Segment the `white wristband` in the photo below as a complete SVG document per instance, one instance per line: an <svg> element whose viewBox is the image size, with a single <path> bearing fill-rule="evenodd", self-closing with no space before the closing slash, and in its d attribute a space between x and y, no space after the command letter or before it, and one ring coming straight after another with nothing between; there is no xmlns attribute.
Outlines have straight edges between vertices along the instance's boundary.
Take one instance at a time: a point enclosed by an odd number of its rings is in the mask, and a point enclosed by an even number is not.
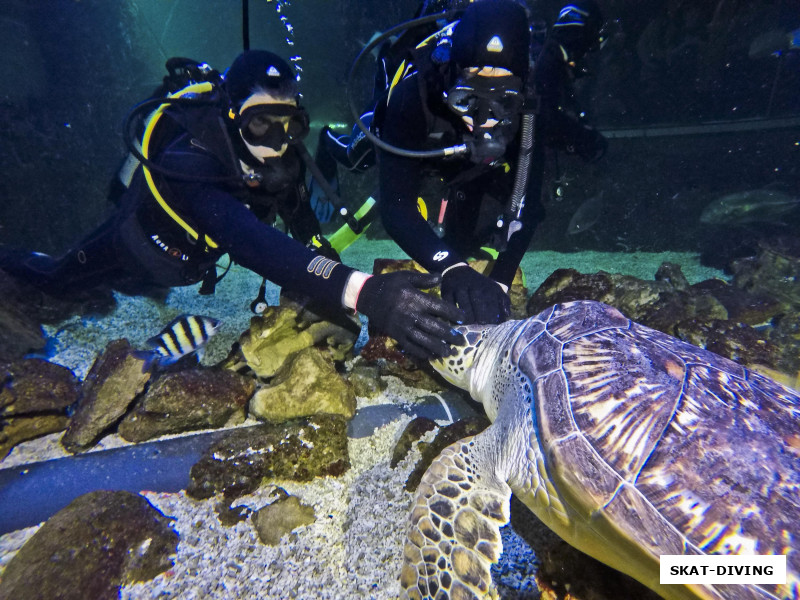
<svg viewBox="0 0 800 600"><path fill-rule="evenodd" d="M455 268L464 266L469 267L468 263L460 262L455 264L448 267L442 271L442 277L450 270ZM499 282L495 281L496 284L502 289L504 293L508 294L509 287Z"/></svg>
<svg viewBox="0 0 800 600"><path fill-rule="evenodd" d="M469 267L469 265L465 262L460 262L446 268L442 271L442 275L444 275L450 270L455 268L464 266Z"/></svg>
<svg viewBox="0 0 800 600"><path fill-rule="evenodd" d="M364 284L372 275L358 271L353 271L348 278L343 292L342 303L343 307L355 310L359 294Z"/></svg>

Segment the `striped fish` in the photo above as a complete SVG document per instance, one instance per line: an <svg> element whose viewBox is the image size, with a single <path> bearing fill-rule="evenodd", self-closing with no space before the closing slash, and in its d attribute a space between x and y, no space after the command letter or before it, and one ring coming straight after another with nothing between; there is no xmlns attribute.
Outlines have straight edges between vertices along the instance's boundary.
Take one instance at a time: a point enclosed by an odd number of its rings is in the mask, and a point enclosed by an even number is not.
<svg viewBox="0 0 800 600"><path fill-rule="evenodd" d="M161 332L146 342L150 347L155 359L160 366L167 366L192 353L196 353L199 361L202 357L205 345L217 331L221 322L214 318L205 316L181 315L168 324Z"/></svg>

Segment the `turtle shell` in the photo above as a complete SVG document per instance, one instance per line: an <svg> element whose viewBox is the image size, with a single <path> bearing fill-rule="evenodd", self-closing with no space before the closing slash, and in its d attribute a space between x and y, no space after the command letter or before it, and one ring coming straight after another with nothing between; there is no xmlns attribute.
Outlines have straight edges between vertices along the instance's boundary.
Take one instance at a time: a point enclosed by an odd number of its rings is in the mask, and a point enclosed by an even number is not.
<svg viewBox="0 0 800 600"><path fill-rule="evenodd" d="M800 398L796 393L729 360L652 329L633 323L612 307L596 302L578 302L555 306L529 320L512 345L509 358L531 379L535 395L533 415L551 481L589 517L613 524L624 540L635 543L656 557L662 554L787 554L787 586L761 586L779 597L796 597L800 565ZM742 586L729 586L730 597L747 598ZM726 597L723 586L714 588Z"/></svg>

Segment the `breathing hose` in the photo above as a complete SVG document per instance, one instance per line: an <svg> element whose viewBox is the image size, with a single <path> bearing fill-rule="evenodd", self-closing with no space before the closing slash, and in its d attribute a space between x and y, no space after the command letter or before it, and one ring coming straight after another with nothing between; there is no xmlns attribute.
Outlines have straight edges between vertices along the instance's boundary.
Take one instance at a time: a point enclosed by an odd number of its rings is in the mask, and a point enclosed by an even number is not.
<svg viewBox="0 0 800 600"><path fill-rule="evenodd" d="M509 203L508 217L512 219L508 227L508 240L517 231L522 228L521 214L525 204L527 187L529 178L530 166L534 143L535 114L531 112L523 114L522 119L520 145L520 150L517 162L517 170L515 174L515 179Z"/></svg>
<svg viewBox="0 0 800 600"><path fill-rule="evenodd" d="M354 86L355 75L363 59L370 54L373 49L396 33L441 19L450 19L460 13L461 9L455 9L410 20L400 24L382 33L365 46L353 62L347 78L346 94L351 111L358 126L368 139L379 148L387 152L410 158L438 158L467 154L470 150L466 144L432 150L422 151L409 150L392 145L382 140L370 130L360 117L360 111L356 105L355 100L351 92Z"/></svg>
<svg viewBox="0 0 800 600"><path fill-rule="evenodd" d="M161 174L177 180L207 183L220 183L238 180L238 176L204 176L192 173L184 173L167 169L151 160L136 143L136 138L131 131L135 119L148 111L155 111L146 126L146 132L151 131L162 113L161 107L168 105L186 105L193 106L217 104L217 99L211 99L171 97L148 99L133 108L126 117L123 128L123 139L129 151L146 167Z"/></svg>

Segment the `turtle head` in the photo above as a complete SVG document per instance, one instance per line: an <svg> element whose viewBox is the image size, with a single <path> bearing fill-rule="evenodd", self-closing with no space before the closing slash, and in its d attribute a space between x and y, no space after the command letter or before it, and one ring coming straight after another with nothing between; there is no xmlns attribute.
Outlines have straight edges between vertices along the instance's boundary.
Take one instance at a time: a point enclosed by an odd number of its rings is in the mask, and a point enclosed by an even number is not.
<svg viewBox="0 0 800 600"><path fill-rule="evenodd" d="M452 346L456 351L453 355L430 361L433 368L445 378L449 383L466 390L470 391L470 369L474 363L477 351L485 339L492 326L482 325L466 325L456 327L455 330L462 334L466 340L463 346Z"/></svg>

